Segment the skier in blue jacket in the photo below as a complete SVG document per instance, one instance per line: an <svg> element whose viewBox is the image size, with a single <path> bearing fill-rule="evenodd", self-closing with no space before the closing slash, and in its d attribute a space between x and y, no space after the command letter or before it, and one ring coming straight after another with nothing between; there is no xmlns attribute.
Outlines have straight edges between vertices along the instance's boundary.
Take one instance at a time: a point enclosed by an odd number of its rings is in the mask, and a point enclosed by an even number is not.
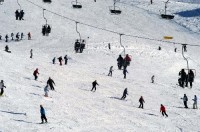
<svg viewBox="0 0 200 132"><path fill-rule="evenodd" d="M44 123L44 119L47 124L47 119L45 113L45 111L42 105L40 105L40 109L41 117L42 122L40 123Z"/></svg>

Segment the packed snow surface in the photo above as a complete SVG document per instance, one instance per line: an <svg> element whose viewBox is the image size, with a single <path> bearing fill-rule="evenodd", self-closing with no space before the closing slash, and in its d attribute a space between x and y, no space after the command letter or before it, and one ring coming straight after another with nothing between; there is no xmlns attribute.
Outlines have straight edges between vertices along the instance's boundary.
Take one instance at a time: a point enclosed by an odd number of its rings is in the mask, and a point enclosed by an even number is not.
<svg viewBox="0 0 200 132"><path fill-rule="evenodd" d="M154 1L151 5L149 0L121 0L116 4L122 12L120 15L111 15L108 8L113 4L112 0L97 0L97 2L90 0L78 0L82 5L82 9L73 9L70 0L52 0L51 4L45 3L41 0L19 0L19 4L25 13L24 20L20 21L15 20L15 11L20 8L17 1L9 0L5 0L0 7L0 34L4 37L0 42L0 80L4 80L6 86L5 93L0 99L0 132L40 132L48 131L57 132L107 132L170 131L191 132L200 131L200 113L198 109L192 109L194 95L200 96L200 80L199 76L200 66L200 46L199 36L200 30L200 5L195 3L189 4L187 0L179 2L176 0L171 0L168 4L167 13L175 15L174 20L166 20L161 18L159 14L164 13L164 0ZM156 40L161 40L186 44L197 45L198 46L187 46L187 52L184 53L189 62L189 68L196 70L193 88L182 88L176 85L179 71L183 68L187 68L187 64L182 55L182 45L164 42ZM123 77L122 70L118 70L116 60L121 53L123 56L123 48L120 44L120 34L126 34L121 36L121 41L125 48L125 53L130 55L132 59L130 66L127 67L128 72L126 80ZM79 22L77 28L80 33L82 38L86 40L86 47L82 53L75 53L74 48L75 39L79 39L79 35L76 31L76 25L75 21ZM49 97L44 97L44 88L49 77L50 77L56 82L55 91L49 91ZM12 31L15 35L18 32L23 32L25 36L22 41L13 41L5 42L5 34L11 35ZM42 36L41 29L46 22L43 16L43 8L47 9L44 13L48 23L52 28L52 32L47 36ZM68 64L60 66L57 59L55 65L52 64L52 58L62 56L63 58L66 54L69 57ZM42 104L46 111L46 115L49 123L45 124L40 124L40 105ZM188 103L189 109L184 109L182 98L185 93L189 99ZM166 107L168 118L163 117L160 112L160 103ZM143 110L138 108L140 96L143 96L145 101ZM99 84L96 91L91 93L92 83L95 79ZM123 101L120 99L125 88L129 88L127 98ZM39 77L37 81L34 81L33 72L37 67L39 70ZM114 66L113 77L107 76L110 66ZM3 50L7 44L13 53L8 53ZM32 40L27 40L27 32L31 32L32 36ZM164 40L162 36L172 36L173 40ZM151 75L155 75L155 84L151 83ZM30 50L33 49L33 58L30 60ZM108 43L111 43L111 50L108 49ZM157 50L159 45L163 50ZM116 33L106 31L106 30L115 31ZM177 53L174 52L174 48L177 48ZM151 38L152 40L142 38ZM140 38L132 36L139 36Z"/></svg>

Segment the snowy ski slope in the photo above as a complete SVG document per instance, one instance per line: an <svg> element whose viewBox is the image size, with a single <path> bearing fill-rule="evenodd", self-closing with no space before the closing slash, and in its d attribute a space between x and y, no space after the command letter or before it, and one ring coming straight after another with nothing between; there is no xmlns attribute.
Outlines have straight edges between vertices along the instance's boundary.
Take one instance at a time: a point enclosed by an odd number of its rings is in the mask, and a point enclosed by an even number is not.
<svg viewBox="0 0 200 132"><path fill-rule="evenodd" d="M118 56L124 51L119 42L119 33L159 40L163 40L163 36L173 36L173 40L166 40L175 42L199 45L200 30L199 15L188 17L181 16L179 12L187 13L192 10L199 9L200 5L178 2L174 0L169 3L168 13L176 15L174 20L165 20L160 18L160 12L162 12L164 7L164 0L154 1L154 5L150 5L149 0L121 0L117 5L122 11L122 15L110 15L108 6L112 6L112 0L97 0L97 2L90 0L79 0L83 7L81 10L71 8L71 1L67 0L56 0L49 4L36 0L28 0L40 6L34 5L26 0L18 0L25 13L24 21L16 21L14 13L19 7L16 1L10 0L6 0L0 7L0 34L4 37L0 42L0 80L3 79L7 88L5 90L5 96L0 97L0 132L42 132L46 131L59 132L121 132L168 131L193 132L200 131L200 111L192 109L193 97L195 94L200 98L200 80L199 76L200 66L200 47L188 46L188 52L184 54L189 60L189 64L192 69L196 69L196 75L193 88L187 88L183 89L177 86L178 73L182 68L186 68L186 62L183 58L181 52L182 45L131 37L122 35L122 43L126 49L126 53L132 55L132 61L128 69L127 79L123 79L122 71L118 70L116 60ZM82 54L78 54L74 53L74 41L80 37L76 32L75 21L79 21L78 28L82 38L86 39L86 48ZM32 36L32 40L27 40L27 36L22 40L18 42L10 41L6 43L4 38L7 33L10 37L11 32L15 33L20 32L26 33L31 32ZM56 91L50 91L49 98L44 97L44 87L49 76L55 81L56 85L55 87ZM45 22L42 8L48 9L44 14L52 28L52 33L47 37L41 35L41 29ZM66 53L69 57L68 65L59 66L58 61L53 66L52 61L53 57L57 57L66 55ZM39 109L40 103L44 106L49 124L41 124ZM165 104L169 118L162 117L160 111L160 104ZM188 103L189 109L184 109L183 103L181 98L185 92L189 99ZM91 92L91 84L95 79L99 84L95 93ZM124 88L128 88L128 95L125 101L120 101ZM140 96L143 96L145 101L144 109L138 109ZM39 70L39 76L38 81L34 81L33 72L37 67ZM117 32L113 33L83 25L82 23ZM113 77L107 76L109 69L113 64L114 68ZM3 51L6 44L13 53L9 54ZM155 84L150 83L150 77L155 74ZM29 59L30 53L30 49L33 49L33 59ZM108 50L107 43L111 43L111 50ZM159 45L162 47L162 51L157 51ZM175 47L177 47L177 53L173 52ZM68 18L75 20L71 22Z"/></svg>

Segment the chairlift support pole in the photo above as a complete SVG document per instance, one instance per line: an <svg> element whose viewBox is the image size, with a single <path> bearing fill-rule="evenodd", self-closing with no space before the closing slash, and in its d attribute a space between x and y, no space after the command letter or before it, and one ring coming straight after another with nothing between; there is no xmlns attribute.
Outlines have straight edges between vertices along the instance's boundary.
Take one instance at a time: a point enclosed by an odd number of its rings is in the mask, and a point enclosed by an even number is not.
<svg viewBox="0 0 200 132"><path fill-rule="evenodd" d="M183 44L182 47L182 55L184 59L185 59L187 63L187 68L189 73L189 65L188 60L184 55L184 46L186 46L186 44Z"/></svg>
<svg viewBox="0 0 200 132"><path fill-rule="evenodd" d="M166 14L167 5L169 1L169 0L167 0L165 3L165 16Z"/></svg>
<svg viewBox="0 0 200 132"><path fill-rule="evenodd" d="M43 18L44 18L46 22L46 26L47 24L47 20L44 14L44 11L47 9L43 9Z"/></svg>
<svg viewBox="0 0 200 132"><path fill-rule="evenodd" d="M122 48L123 46L124 51L123 49L124 55L125 57L125 48L123 44L122 46L122 35L125 35L123 34L119 34L120 36L120 44Z"/></svg>
<svg viewBox="0 0 200 132"><path fill-rule="evenodd" d="M76 31L79 35L80 41L81 44L81 35L79 31L78 30L78 23L80 22L76 22Z"/></svg>
<svg viewBox="0 0 200 132"><path fill-rule="evenodd" d="M17 1L17 2L20 8L20 12L21 10L21 6L18 0Z"/></svg>

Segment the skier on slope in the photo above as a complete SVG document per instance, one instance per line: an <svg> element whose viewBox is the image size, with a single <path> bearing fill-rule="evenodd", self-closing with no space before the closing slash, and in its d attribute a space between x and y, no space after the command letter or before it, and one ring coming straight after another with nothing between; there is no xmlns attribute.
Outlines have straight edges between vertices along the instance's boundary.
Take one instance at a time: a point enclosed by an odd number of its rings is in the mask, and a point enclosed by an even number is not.
<svg viewBox="0 0 200 132"><path fill-rule="evenodd" d="M66 54L64 58L65 62L65 65L67 65L68 59L67 55Z"/></svg>
<svg viewBox="0 0 200 132"><path fill-rule="evenodd" d="M163 117L165 115L167 118L168 116L166 113L166 109L161 103L160 112L162 112Z"/></svg>
<svg viewBox="0 0 200 132"><path fill-rule="evenodd" d="M36 69L33 73L33 74L35 78L36 81L37 79L39 74L38 69L37 67Z"/></svg>
<svg viewBox="0 0 200 132"><path fill-rule="evenodd" d="M186 95L185 93L183 98L181 98L183 101L185 108L188 108L187 103L188 99Z"/></svg>
<svg viewBox="0 0 200 132"><path fill-rule="evenodd" d="M139 100L140 106L139 104L139 108L142 108L143 110L143 103L145 103L144 98L143 100L143 96L141 96Z"/></svg>
<svg viewBox="0 0 200 132"><path fill-rule="evenodd" d="M33 50L31 48L30 53L30 58L34 57L33 56Z"/></svg>
<svg viewBox="0 0 200 132"><path fill-rule="evenodd" d="M4 92L4 88L6 88L5 84L4 86L4 81L2 80L1 79L0 86L1 91L0 96L2 96Z"/></svg>
<svg viewBox="0 0 200 132"><path fill-rule="evenodd" d="M197 109L198 108L197 105L197 97L198 96L194 95L194 99L191 99L194 101L193 105L193 109Z"/></svg>
<svg viewBox="0 0 200 132"><path fill-rule="evenodd" d="M55 82L49 77L48 81L47 82L47 83L50 87L51 90L56 90L54 88Z"/></svg>
<svg viewBox="0 0 200 132"><path fill-rule="evenodd" d="M13 41L14 39L13 36L14 38L14 33L11 33L11 37Z"/></svg>
<svg viewBox="0 0 200 132"><path fill-rule="evenodd" d="M125 96L129 94L128 93L127 88L125 88L123 93L123 97L122 95L121 100L123 100L127 97Z"/></svg>
<svg viewBox="0 0 200 132"><path fill-rule="evenodd" d="M109 70L108 76L111 76L112 78L113 66L111 66Z"/></svg>
<svg viewBox="0 0 200 132"><path fill-rule="evenodd" d="M96 80L92 83L92 87L91 91L93 91L93 88L95 93L96 89L96 85L99 85Z"/></svg>
<svg viewBox="0 0 200 132"><path fill-rule="evenodd" d="M28 40L31 40L31 33L29 31L27 35L28 35Z"/></svg>
<svg viewBox="0 0 200 132"><path fill-rule="evenodd" d="M45 110L42 105L40 105L40 109L41 117L42 122L40 123L44 123L44 119L47 124L47 118L46 117Z"/></svg>
<svg viewBox="0 0 200 132"><path fill-rule="evenodd" d="M48 97L49 87L49 85L47 84L44 89L45 95L43 96Z"/></svg>
<svg viewBox="0 0 200 132"><path fill-rule="evenodd" d="M54 57L52 61L53 64L55 64L56 57Z"/></svg>
<svg viewBox="0 0 200 132"><path fill-rule="evenodd" d="M154 76L155 78L154 74L151 78L151 83L154 83Z"/></svg>
<svg viewBox="0 0 200 132"><path fill-rule="evenodd" d="M127 69L125 67L123 70L124 79L126 79L126 73L128 73Z"/></svg>
<svg viewBox="0 0 200 132"><path fill-rule="evenodd" d="M62 62L63 60L61 55L58 59L60 64L60 66L62 66Z"/></svg>
<svg viewBox="0 0 200 132"><path fill-rule="evenodd" d="M5 37L6 41L4 42L8 42L8 38L9 38L7 34L6 35Z"/></svg>

